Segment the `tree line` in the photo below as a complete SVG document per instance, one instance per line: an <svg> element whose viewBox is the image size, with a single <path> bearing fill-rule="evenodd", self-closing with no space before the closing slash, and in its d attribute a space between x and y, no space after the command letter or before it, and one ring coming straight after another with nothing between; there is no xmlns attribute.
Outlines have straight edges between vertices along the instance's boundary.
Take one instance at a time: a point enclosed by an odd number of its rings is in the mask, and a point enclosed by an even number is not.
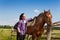
<svg viewBox="0 0 60 40"><path fill-rule="evenodd" d="M0 25L0 28L8 28L9 29L14 27L15 26L5 25ZM60 30L60 27L54 27L51 29L56 30ZM46 28L45 27L45 29L46 29Z"/></svg>
<svg viewBox="0 0 60 40"><path fill-rule="evenodd" d="M14 26L6 25L0 25L0 28L12 28Z"/></svg>

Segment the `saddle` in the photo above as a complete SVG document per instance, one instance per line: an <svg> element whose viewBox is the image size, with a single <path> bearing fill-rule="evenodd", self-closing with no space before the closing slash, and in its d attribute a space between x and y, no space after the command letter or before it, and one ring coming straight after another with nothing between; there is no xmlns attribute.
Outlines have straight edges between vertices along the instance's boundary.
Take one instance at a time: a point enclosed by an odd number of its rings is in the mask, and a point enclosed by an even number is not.
<svg viewBox="0 0 60 40"><path fill-rule="evenodd" d="M27 23L27 27L31 27L34 26L36 19L36 17L35 17Z"/></svg>

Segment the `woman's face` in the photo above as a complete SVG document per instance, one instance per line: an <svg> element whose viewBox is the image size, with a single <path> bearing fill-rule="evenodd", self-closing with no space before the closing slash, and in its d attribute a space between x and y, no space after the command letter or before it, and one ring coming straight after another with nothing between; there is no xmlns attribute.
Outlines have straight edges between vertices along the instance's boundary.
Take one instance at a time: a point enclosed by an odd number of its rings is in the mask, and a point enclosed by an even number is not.
<svg viewBox="0 0 60 40"><path fill-rule="evenodd" d="M22 18L24 21L26 19L26 15L24 14Z"/></svg>

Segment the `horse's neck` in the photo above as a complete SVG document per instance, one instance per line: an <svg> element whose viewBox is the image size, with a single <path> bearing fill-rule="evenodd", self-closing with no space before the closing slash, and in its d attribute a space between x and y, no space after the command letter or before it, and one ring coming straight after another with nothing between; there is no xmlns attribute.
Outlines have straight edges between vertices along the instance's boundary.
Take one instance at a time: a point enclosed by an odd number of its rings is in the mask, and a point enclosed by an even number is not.
<svg viewBox="0 0 60 40"><path fill-rule="evenodd" d="M43 21L42 20L40 24L42 28L43 27L44 27L45 22Z"/></svg>
<svg viewBox="0 0 60 40"><path fill-rule="evenodd" d="M43 27L45 23L45 22L43 17L38 17L36 20L35 26L36 25L38 27Z"/></svg>

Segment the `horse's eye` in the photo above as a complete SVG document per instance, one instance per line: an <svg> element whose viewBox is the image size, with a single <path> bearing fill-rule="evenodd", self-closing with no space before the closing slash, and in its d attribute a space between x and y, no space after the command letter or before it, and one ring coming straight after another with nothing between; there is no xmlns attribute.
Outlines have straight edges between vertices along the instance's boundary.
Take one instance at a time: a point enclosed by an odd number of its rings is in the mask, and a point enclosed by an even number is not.
<svg viewBox="0 0 60 40"><path fill-rule="evenodd" d="M45 17L48 18L48 16Z"/></svg>

